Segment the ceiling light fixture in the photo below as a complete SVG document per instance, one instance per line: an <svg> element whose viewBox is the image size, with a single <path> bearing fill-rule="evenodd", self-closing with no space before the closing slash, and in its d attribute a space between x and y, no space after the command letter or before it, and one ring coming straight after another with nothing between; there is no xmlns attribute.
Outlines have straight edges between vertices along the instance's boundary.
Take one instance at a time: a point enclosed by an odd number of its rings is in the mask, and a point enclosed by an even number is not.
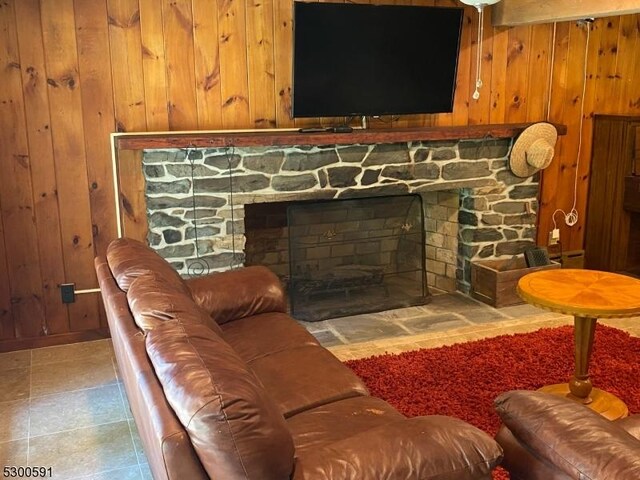
<svg viewBox="0 0 640 480"><path fill-rule="evenodd" d="M477 44L476 67L476 77L475 90L472 96L473 99L478 100L480 96L480 89L482 86L481 72L482 54L482 46L484 18L484 9L485 7L499 2L501 0L459 0L464 4L476 7L478 11L478 21Z"/></svg>

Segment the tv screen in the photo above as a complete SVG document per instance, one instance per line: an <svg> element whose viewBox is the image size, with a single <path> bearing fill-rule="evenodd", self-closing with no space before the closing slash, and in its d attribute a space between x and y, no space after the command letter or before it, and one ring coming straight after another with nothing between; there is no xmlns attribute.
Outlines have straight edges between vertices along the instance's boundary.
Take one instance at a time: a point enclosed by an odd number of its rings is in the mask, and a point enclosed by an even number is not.
<svg viewBox="0 0 640 480"><path fill-rule="evenodd" d="M446 8L414 6L294 2L293 117L368 116L452 112L463 11L463 8Z"/></svg>

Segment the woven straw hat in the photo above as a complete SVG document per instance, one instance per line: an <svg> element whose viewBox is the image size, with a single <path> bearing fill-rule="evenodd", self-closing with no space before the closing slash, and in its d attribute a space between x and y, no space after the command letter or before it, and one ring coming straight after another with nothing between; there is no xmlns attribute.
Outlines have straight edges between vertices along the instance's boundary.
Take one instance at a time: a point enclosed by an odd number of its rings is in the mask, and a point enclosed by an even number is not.
<svg viewBox="0 0 640 480"><path fill-rule="evenodd" d="M547 168L550 164L554 155L554 149L557 138L557 133L556 129L552 124L541 122L527 127L520 135L517 139L512 149L510 156L510 167L513 174L519 177L527 177L532 175L538 171Z"/></svg>

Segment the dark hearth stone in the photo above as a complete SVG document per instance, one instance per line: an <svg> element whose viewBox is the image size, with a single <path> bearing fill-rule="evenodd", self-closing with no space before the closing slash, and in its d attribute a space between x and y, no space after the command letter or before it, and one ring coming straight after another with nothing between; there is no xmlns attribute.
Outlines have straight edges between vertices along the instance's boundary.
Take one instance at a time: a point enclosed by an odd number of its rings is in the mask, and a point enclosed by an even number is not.
<svg viewBox="0 0 640 480"><path fill-rule="evenodd" d="M457 156L456 150L452 148L450 149L443 149L433 150L431 158L434 161L443 161L455 159Z"/></svg>
<svg viewBox="0 0 640 480"><path fill-rule="evenodd" d="M170 208L192 208L194 201L192 197L181 198L165 197L149 197L147 200L147 208L150 210L154 210ZM227 203L225 199L215 196L199 195L195 197L195 203L197 207L214 208L218 208L223 206Z"/></svg>
<svg viewBox="0 0 640 480"><path fill-rule="evenodd" d="M523 253L526 249L530 247L535 246L535 242L531 241L526 241L522 240L520 241L516 241L500 243L496 245L496 256L507 255L515 255Z"/></svg>
<svg viewBox="0 0 640 480"><path fill-rule="evenodd" d="M203 151L200 149L189 150L187 157L190 160L199 160L203 158Z"/></svg>
<svg viewBox="0 0 640 480"><path fill-rule="evenodd" d="M326 171L322 170L318 170L318 177L319 183L321 188L325 188L328 184L328 179Z"/></svg>
<svg viewBox="0 0 640 480"><path fill-rule="evenodd" d="M337 198L351 198L366 195L374 196L403 194L408 193L408 186L404 184L392 184L386 185L366 188L354 189L349 188L341 192Z"/></svg>
<svg viewBox="0 0 640 480"><path fill-rule="evenodd" d="M145 190L147 194L152 194L159 193L163 194L180 193L189 193L191 188L191 181L187 179L181 180L176 180L165 182L155 182L147 181L146 183Z"/></svg>
<svg viewBox="0 0 640 480"><path fill-rule="evenodd" d="M216 216L218 212L216 209L196 208L195 211L191 209L185 212L184 218L189 220L196 219L207 218Z"/></svg>
<svg viewBox="0 0 640 480"><path fill-rule="evenodd" d="M461 231L461 235L462 239L466 242L485 242L503 240L503 235L501 231L497 229L489 228L466 228Z"/></svg>
<svg viewBox="0 0 640 480"><path fill-rule="evenodd" d="M493 257L494 255L494 245L486 245L486 246L482 248L478 254L479 258L484 258Z"/></svg>
<svg viewBox="0 0 640 480"><path fill-rule="evenodd" d="M408 148L406 143L398 143L394 144L380 144L376 145L362 164L366 166L373 165L381 165L405 163L410 163L410 158Z"/></svg>
<svg viewBox="0 0 640 480"><path fill-rule="evenodd" d="M518 238L519 236L518 231L516 230L508 229L504 229L503 231L504 235L507 240L514 240Z"/></svg>
<svg viewBox="0 0 640 480"><path fill-rule="evenodd" d="M537 237L537 228L535 227L528 227L523 230L521 237L523 239L528 239L535 240Z"/></svg>
<svg viewBox="0 0 640 480"><path fill-rule="evenodd" d="M478 211L484 211L488 210L488 203L485 197L464 197L462 203L463 208L467 210Z"/></svg>
<svg viewBox="0 0 640 480"><path fill-rule="evenodd" d="M229 267L233 265L239 265L244 263L245 256L244 253L238 252L234 253L230 252L224 252L218 254L206 256L199 259L201 261L205 261L210 269ZM189 263L187 260L187 264Z"/></svg>
<svg viewBox="0 0 640 480"><path fill-rule="evenodd" d="M158 234L153 232L149 232L147 236L147 241L150 246L155 246L160 244L162 239L162 236Z"/></svg>
<svg viewBox="0 0 640 480"><path fill-rule="evenodd" d="M522 213L526 212L526 202L516 202L506 201L504 202L497 203L492 206L492 209L496 212L508 214L515 214Z"/></svg>
<svg viewBox="0 0 640 480"><path fill-rule="evenodd" d="M476 245L472 245L460 243L458 248L459 252L460 255L467 258L472 258L477 254L480 247Z"/></svg>
<svg viewBox="0 0 640 480"><path fill-rule="evenodd" d="M322 151L305 153L288 153L282 167L282 171L301 171L314 170L324 166L334 164L339 162L339 159L335 150L326 150Z"/></svg>
<svg viewBox="0 0 640 480"><path fill-rule="evenodd" d="M210 254L215 252L214 251L213 242L205 241L200 241L197 245L197 250L198 256L202 256Z"/></svg>
<svg viewBox="0 0 640 480"><path fill-rule="evenodd" d="M415 165L414 170L416 179L425 179L434 180L440 178L440 167L433 163L423 163Z"/></svg>
<svg viewBox="0 0 640 480"><path fill-rule="evenodd" d="M483 139L481 140L463 140L458 143L458 148L461 159L470 159L472 160L484 158L498 158L507 157L511 143L511 139Z"/></svg>
<svg viewBox="0 0 640 480"><path fill-rule="evenodd" d="M233 232L233 234L243 234L245 233L245 229L244 220L242 219L240 220L233 220L235 221L228 220L226 223L226 231L229 232Z"/></svg>
<svg viewBox="0 0 640 480"><path fill-rule="evenodd" d="M451 180L475 178L482 177L486 177L492 175L487 161L479 161L477 162L453 162L448 164L443 167L442 176L445 180Z"/></svg>
<svg viewBox="0 0 640 480"><path fill-rule="evenodd" d="M499 214L483 214L481 217L481 223L487 225L502 225L503 223L503 216Z"/></svg>
<svg viewBox="0 0 640 480"><path fill-rule="evenodd" d="M531 225L536 223L536 215L532 213L525 213L518 215L504 215L504 225Z"/></svg>
<svg viewBox="0 0 640 480"><path fill-rule="evenodd" d="M458 140L436 140L434 141L427 141L421 142L422 146L425 147L434 149L437 148L449 148L454 147L458 144Z"/></svg>
<svg viewBox="0 0 640 480"><path fill-rule="evenodd" d="M198 164L192 166L191 164L186 164L170 164L166 165L167 172L171 175L180 178L191 178L192 173L194 177L208 177L218 175L218 172L204 165Z"/></svg>
<svg viewBox="0 0 640 480"><path fill-rule="evenodd" d="M361 181L361 185L365 186L377 183L380 175L381 170L377 169L375 170L371 170L367 169L363 174Z"/></svg>
<svg viewBox="0 0 640 480"><path fill-rule="evenodd" d="M165 170L163 165L156 164L152 165L144 165L144 174L146 178L157 178L165 176Z"/></svg>
<svg viewBox="0 0 640 480"><path fill-rule="evenodd" d="M338 150L338 154L343 162L350 163L360 163L368 152L370 147L364 146L350 146L348 147L340 147Z"/></svg>
<svg viewBox="0 0 640 480"><path fill-rule="evenodd" d="M507 185L515 185L523 183L529 179L518 177L514 175L509 171L501 171L497 173L496 178L500 181Z"/></svg>
<svg viewBox="0 0 640 480"><path fill-rule="evenodd" d="M417 163L423 162L427 160L429 156L430 149L426 148L420 148L415 151L414 156L414 162Z"/></svg>
<svg viewBox="0 0 640 480"><path fill-rule="evenodd" d="M355 177L363 170L359 167L334 167L328 169L329 183L332 187L337 188L350 187L356 185Z"/></svg>
<svg viewBox="0 0 640 480"><path fill-rule="evenodd" d="M477 226L478 224L478 219L476 215L476 214L462 210L460 210L458 216L458 220L459 224L464 225Z"/></svg>
<svg viewBox="0 0 640 480"><path fill-rule="evenodd" d="M277 191L297 191L310 189L318 184L316 177L310 173L291 176L277 176L272 179L272 188Z"/></svg>
<svg viewBox="0 0 640 480"><path fill-rule="evenodd" d="M415 176L411 164L406 164L402 165L393 165L384 167L382 171L382 176L391 178L399 180L414 180Z"/></svg>
<svg viewBox="0 0 640 480"><path fill-rule="evenodd" d="M207 165L212 166L222 170L235 169L240 164L241 156L236 154L224 154L220 155L216 155L205 157L204 164Z"/></svg>
<svg viewBox="0 0 640 480"><path fill-rule="evenodd" d="M216 227L210 226L199 226L197 229L197 234L198 238L210 237L219 234L221 231L221 229ZM193 227L188 227L185 232L185 239L190 240L195 239L196 235L196 229Z"/></svg>
<svg viewBox="0 0 640 480"><path fill-rule="evenodd" d="M181 258L188 257L194 254L195 250L195 246L192 244L185 245L177 245L165 247L160 249L156 250L163 258Z"/></svg>
<svg viewBox="0 0 640 480"><path fill-rule="evenodd" d="M521 186L515 186L509 193L509 197L512 199L523 199L536 198L538 194L538 185L523 185Z"/></svg>
<svg viewBox="0 0 640 480"><path fill-rule="evenodd" d="M171 229L166 229L162 231L162 235L164 239L167 244L174 244L180 242L182 239L182 235L180 231Z"/></svg>
<svg viewBox="0 0 640 480"><path fill-rule="evenodd" d="M179 218L175 216L167 214L163 212L153 212L149 217L149 227L152 228L177 227L183 226L186 222Z"/></svg>
<svg viewBox="0 0 640 480"><path fill-rule="evenodd" d="M261 174L250 174L248 175L234 175L232 178L234 192L249 192L263 189L269 187L269 178ZM229 178L207 178L205 179L195 179L194 184L194 189L197 193L230 192Z"/></svg>
<svg viewBox="0 0 640 480"><path fill-rule="evenodd" d="M186 157L186 153L184 150L170 151L162 151L153 150L149 151L145 151L143 155L143 164L155 163L178 162L184 161Z"/></svg>
<svg viewBox="0 0 640 480"><path fill-rule="evenodd" d="M261 155L249 155L244 157L243 162L244 168L263 173L274 174L279 173L284 161L284 152L272 152L272 153Z"/></svg>
<svg viewBox="0 0 640 480"><path fill-rule="evenodd" d="M492 170L497 171L504 170L508 169L509 163L509 161L505 159L500 159L496 160L493 160L490 162Z"/></svg>

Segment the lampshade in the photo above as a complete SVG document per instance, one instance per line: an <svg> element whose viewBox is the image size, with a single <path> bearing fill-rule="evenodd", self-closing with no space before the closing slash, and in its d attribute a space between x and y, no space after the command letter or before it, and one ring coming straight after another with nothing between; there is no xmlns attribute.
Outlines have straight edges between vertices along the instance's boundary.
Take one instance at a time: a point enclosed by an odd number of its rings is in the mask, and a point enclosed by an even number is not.
<svg viewBox="0 0 640 480"><path fill-rule="evenodd" d="M459 0L462 2L461 3L479 8L481 8L485 6L492 5L499 2L501 0Z"/></svg>

